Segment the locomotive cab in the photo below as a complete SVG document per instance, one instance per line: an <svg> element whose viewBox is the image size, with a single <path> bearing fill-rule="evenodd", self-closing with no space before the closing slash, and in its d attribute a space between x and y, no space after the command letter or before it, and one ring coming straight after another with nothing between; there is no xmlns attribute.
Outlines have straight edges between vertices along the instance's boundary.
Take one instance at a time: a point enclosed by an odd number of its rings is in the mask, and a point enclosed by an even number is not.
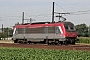
<svg viewBox="0 0 90 60"><path fill-rule="evenodd" d="M64 23L65 31L65 37L67 42L71 44L75 44L75 43L77 40L77 34L74 24L70 22L66 22Z"/></svg>

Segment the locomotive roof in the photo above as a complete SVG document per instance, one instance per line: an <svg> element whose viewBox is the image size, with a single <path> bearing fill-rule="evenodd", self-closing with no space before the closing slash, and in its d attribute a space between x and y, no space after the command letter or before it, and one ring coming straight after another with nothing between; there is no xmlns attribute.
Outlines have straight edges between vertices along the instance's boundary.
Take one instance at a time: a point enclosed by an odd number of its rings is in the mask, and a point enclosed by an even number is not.
<svg viewBox="0 0 90 60"><path fill-rule="evenodd" d="M68 25L71 24L75 25L71 22L64 22L64 24Z"/></svg>
<svg viewBox="0 0 90 60"><path fill-rule="evenodd" d="M52 24L52 22L34 22L33 24L32 22L31 25L38 24ZM71 24L71 22L53 22L56 23L62 23L67 24ZM22 25L27 25L31 23L24 23L26 24L19 24Z"/></svg>
<svg viewBox="0 0 90 60"><path fill-rule="evenodd" d="M31 25L38 24L54 24L51 22L34 22L33 24L32 22ZM70 22L53 22L56 23L60 23L69 24L73 24ZM19 25L27 25L31 23L24 23L26 24L16 24Z"/></svg>
<svg viewBox="0 0 90 60"><path fill-rule="evenodd" d="M50 22L36 22L34 23L31 24L41 24L52 23Z"/></svg>
<svg viewBox="0 0 90 60"><path fill-rule="evenodd" d="M22 27L20 28L30 27L34 28L37 27L50 26L56 26L54 25L58 26L64 24L68 25L66 24L73 24L70 22L57 22L53 23L49 22L36 22L38 23L34 23L30 24L31 23L27 24L21 24L13 26L18 28L19 26L19 28Z"/></svg>

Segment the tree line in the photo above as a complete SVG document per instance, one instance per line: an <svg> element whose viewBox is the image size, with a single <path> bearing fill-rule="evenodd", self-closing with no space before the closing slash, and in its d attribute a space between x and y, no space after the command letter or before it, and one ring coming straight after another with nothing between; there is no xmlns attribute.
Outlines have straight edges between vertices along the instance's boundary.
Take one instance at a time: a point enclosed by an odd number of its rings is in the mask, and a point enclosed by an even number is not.
<svg viewBox="0 0 90 60"><path fill-rule="evenodd" d="M85 37L90 37L90 26L88 26L85 24L79 24L75 26L77 32L79 37L82 37L80 36Z"/></svg>
<svg viewBox="0 0 90 60"><path fill-rule="evenodd" d="M5 28L1 28L0 36L0 40L1 38L5 38L12 37L13 33L13 29L11 28L7 28L9 27Z"/></svg>
<svg viewBox="0 0 90 60"><path fill-rule="evenodd" d="M90 26L88 26L85 24L77 24L79 25L75 25L75 27L79 37L90 37ZM3 38L12 37L13 33L13 28L10 28L6 27L8 28L3 28L3 32L0 32L0 38ZM2 31L2 28L1 29Z"/></svg>

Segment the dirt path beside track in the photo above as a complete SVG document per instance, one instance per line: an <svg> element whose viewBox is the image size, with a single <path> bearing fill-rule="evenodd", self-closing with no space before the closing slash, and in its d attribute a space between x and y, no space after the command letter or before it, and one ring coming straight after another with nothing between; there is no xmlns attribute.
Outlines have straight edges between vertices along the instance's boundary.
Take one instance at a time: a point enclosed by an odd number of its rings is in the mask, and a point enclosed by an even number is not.
<svg viewBox="0 0 90 60"><path fill-rule="evenodd" d="M40 44L20 44L8 43L0 43L0 47L11 47L24 48L32 48L45 49L50 49L63 50L81 50L90 51L90 45L77 44L75 45L60 45L62 46L52 45Z"/></svg>
<svg viewBox="0 0 90 60"><path fill-rule="evenodd" d="M0 43L15 43L11 40L0 40Z"/></svg>

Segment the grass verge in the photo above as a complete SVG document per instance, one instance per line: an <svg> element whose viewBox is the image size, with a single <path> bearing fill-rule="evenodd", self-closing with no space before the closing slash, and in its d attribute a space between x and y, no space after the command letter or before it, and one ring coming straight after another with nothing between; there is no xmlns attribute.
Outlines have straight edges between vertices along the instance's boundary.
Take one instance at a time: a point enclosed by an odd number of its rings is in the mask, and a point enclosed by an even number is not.
<svg viewBox="0 0 90 60"><path fill-rule="evenodd" d="M90 44L90 37L81 37L77 38L80 40L76 43L83 43Z"/></svg>

